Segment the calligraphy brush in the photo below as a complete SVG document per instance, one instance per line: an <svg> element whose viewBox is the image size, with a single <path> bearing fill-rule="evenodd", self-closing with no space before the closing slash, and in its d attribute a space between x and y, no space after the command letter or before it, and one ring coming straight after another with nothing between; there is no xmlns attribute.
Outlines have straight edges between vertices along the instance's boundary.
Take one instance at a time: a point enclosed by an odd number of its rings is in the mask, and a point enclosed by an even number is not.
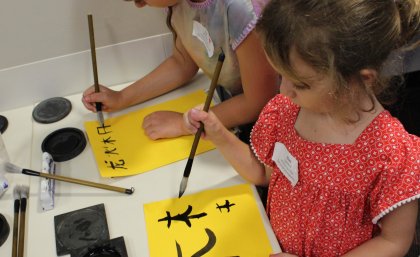
<svg viewBox="0 0 420 257"><path fill-rule="evenodd" d="M21 186L20 193L20 214L19 225L18 246L18 257L23 257L24 255L24 241L25 233L26 213L27 199L29 191L29 187L27 186Z"/></svg>
<svg viewBox="0 0 420 257"><path fill-rule="evenodd" d="M180 184L179 195L179 199L183 195L187 186L188 180L191 170L196 150L202 133L204 129L204 124L200 122L200 126L196 133L188 159L186 166L184 170L183 176L182 180ZM217 83L220 73L225 57L223 50L219 55L217 64L212 79L211 83L203 109L206 113L209 109L210 105Z"/></svg>
<svg viewBox="0 0 420 257"><path fill-rule="evenodd" d="M31 170L27 169L23 169L9 162L5 162L3 165L5 170L10 173L15 173L41 177L67 182L81 185L93 187L107 190L114 191L127 194L133 194L134 190L133 187L129 189L113 186L89 181L73 178L57 175L46 173ZM0 165L0 170L2 168Z"/></svg>
<svg viewBox="0 0 420 257"><path fill-rule="evenodd" d="M99 92L98 72L97 72L96 51L94 35L93 20L91 13L90 15L89 13L88 18L89 33L90 41L91 55L93 71L95 93ZM100 102L96 102L95 105L96 105L96 109L99 122L103 128L104 125L104 119L102 111L102 103Z"/></svg>
<svg viewBox="0 0 420 257"><path fill-rule="evenodd" d="M14 203L14 218L13 229L12 248L12 257L17 257L18 239L18 229L19 219L20 201L20 194L21 188L18 184L17 186L15 186L13 191Z"/></svg>

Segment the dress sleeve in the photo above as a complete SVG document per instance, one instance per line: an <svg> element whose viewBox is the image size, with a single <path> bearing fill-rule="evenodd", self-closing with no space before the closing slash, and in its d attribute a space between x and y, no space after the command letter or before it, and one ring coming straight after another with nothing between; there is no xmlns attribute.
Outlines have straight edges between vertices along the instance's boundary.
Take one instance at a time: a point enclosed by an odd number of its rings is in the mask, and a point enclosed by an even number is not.
<svg viewBox="0 0 420 257"><path fill-rule="evenodd" d="M228 27L230 39L230 43L234 51L242 42L255 27L257 22L264 7L268 1L266 0L233 0L228 3L227 9Z"/></svg>
<svg viewBox="0 0 420 257"><path fill-rule="evenodd" d="M283 98L281 95L278 95L269 101L260 114L260 115L252 130L251 135L251 147L254 153L259 160L264 164L268 166L273 168L275 165L274 161L272 161L272 156L275 144L277 140L278 130L278 125L281 114L279 111L280 110Z"/></svg>
<svg viewBox="0 0 420 257"><path fill-rule="evenodd" d="M420 198L420 138L407 134L409 139L396 148L394 153L386 163L375 184L370 197L372 221L375 224L383 217L395 209L406 203L416 200Z"/></svg>

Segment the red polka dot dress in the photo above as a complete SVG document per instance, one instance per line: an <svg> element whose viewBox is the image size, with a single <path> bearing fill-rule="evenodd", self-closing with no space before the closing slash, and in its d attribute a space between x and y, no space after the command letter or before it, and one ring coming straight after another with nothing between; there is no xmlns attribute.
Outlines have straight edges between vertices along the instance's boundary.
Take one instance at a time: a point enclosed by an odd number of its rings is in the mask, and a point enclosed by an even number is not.
<svg viewBox="0 0 420 257"><path fill-rule="evenodd" d="M402 204L420 198L420 138L407 133L399 121L391 116L386 110L380 113L352 144L327 144L311 142L300 137L293 128L300 108L283 95L278 95L266 105L253 129L251 136L251 144L255 154L263 164L274 168L270 179L267 206L267 213L276 236L284 252L292 253L301 256L340 256L371 238L374 232L378 229L377 222L385 215ZM294 187L272 159L275 142L281 142L298 162L298 182Z"/></svg>

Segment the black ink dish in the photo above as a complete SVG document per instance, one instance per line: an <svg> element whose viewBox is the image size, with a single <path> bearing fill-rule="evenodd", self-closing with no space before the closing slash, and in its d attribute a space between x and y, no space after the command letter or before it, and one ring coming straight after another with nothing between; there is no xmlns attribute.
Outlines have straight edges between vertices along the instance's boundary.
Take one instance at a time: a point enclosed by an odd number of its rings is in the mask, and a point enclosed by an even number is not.
<svg viewBox="0 0 420 257"><path fill-rule="evenodd" d="M8 237L10 232L10 228L8 223L4 216L1 213L0 215L0 246L2 246L7 239Z"/></svg>
<svg viewBox="0 0 420 257"><path fill-rule="evenodd" d="M62 97L56 97L47 99L39 103L34 109L32 113L33 118L36 122L47 124L55 122L60 120L67 116L70 112L72 108L71 102L67 99Z"/></svg>
<svg viewBox="0 0 420 257"><path fill-rule="evenodd" d="M63 128L53 132L46 137L42 143L41 148L43 152L48 152L52 156L54 161L59 162L66 161L72 159L77 156L85 149L86 145L86 139L84 133L80 130L76 128Z"/></svg>
<svg viewBox="0 0 420 257"><path fill-rule="evenodd" d="M1 115L0 116L0 132L2 135L7 128L8 126L8 121L6 117Z"/></svg>

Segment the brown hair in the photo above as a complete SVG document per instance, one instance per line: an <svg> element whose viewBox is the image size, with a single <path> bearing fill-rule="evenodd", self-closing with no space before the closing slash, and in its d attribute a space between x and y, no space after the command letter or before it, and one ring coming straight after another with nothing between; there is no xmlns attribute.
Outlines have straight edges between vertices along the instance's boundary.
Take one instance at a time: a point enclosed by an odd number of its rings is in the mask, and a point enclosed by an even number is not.
<svg viewBox="0 0 420 257"><path fill-rule="evenodd" d="M388 84L384 78L378 76L375 83L369 86L363 85L359 72L364 68L374 69L380 73L384 64L391 52L407 44L419 29L420 9L419 0L272 0L265 8L261 18L257 25L257 29L262 39L265 50L274 65L284 74L299 81L290 63L290 53L293 48L306 63L313 67L316 71L333 77L337 83L333 91L337 103L347 114L357 106L361 95L366 94L371 95L372 105L371 111L374 107L373 96L377 95L380 100L380 94L384 92ZM358 88L349 88L348 83L349 79L356 79L360 82ZM416 42L416 47L420 42Z"/></svg>
<svg viewBox="0 0 420 257"><path fill-rule="evenodd" d="M172 25L172 18L173 10L173 6L169 6L167 11L166 24L169 29L171 32L173 36L173 40L174 44L177 38L177 34L175 30Z"/></svg>

